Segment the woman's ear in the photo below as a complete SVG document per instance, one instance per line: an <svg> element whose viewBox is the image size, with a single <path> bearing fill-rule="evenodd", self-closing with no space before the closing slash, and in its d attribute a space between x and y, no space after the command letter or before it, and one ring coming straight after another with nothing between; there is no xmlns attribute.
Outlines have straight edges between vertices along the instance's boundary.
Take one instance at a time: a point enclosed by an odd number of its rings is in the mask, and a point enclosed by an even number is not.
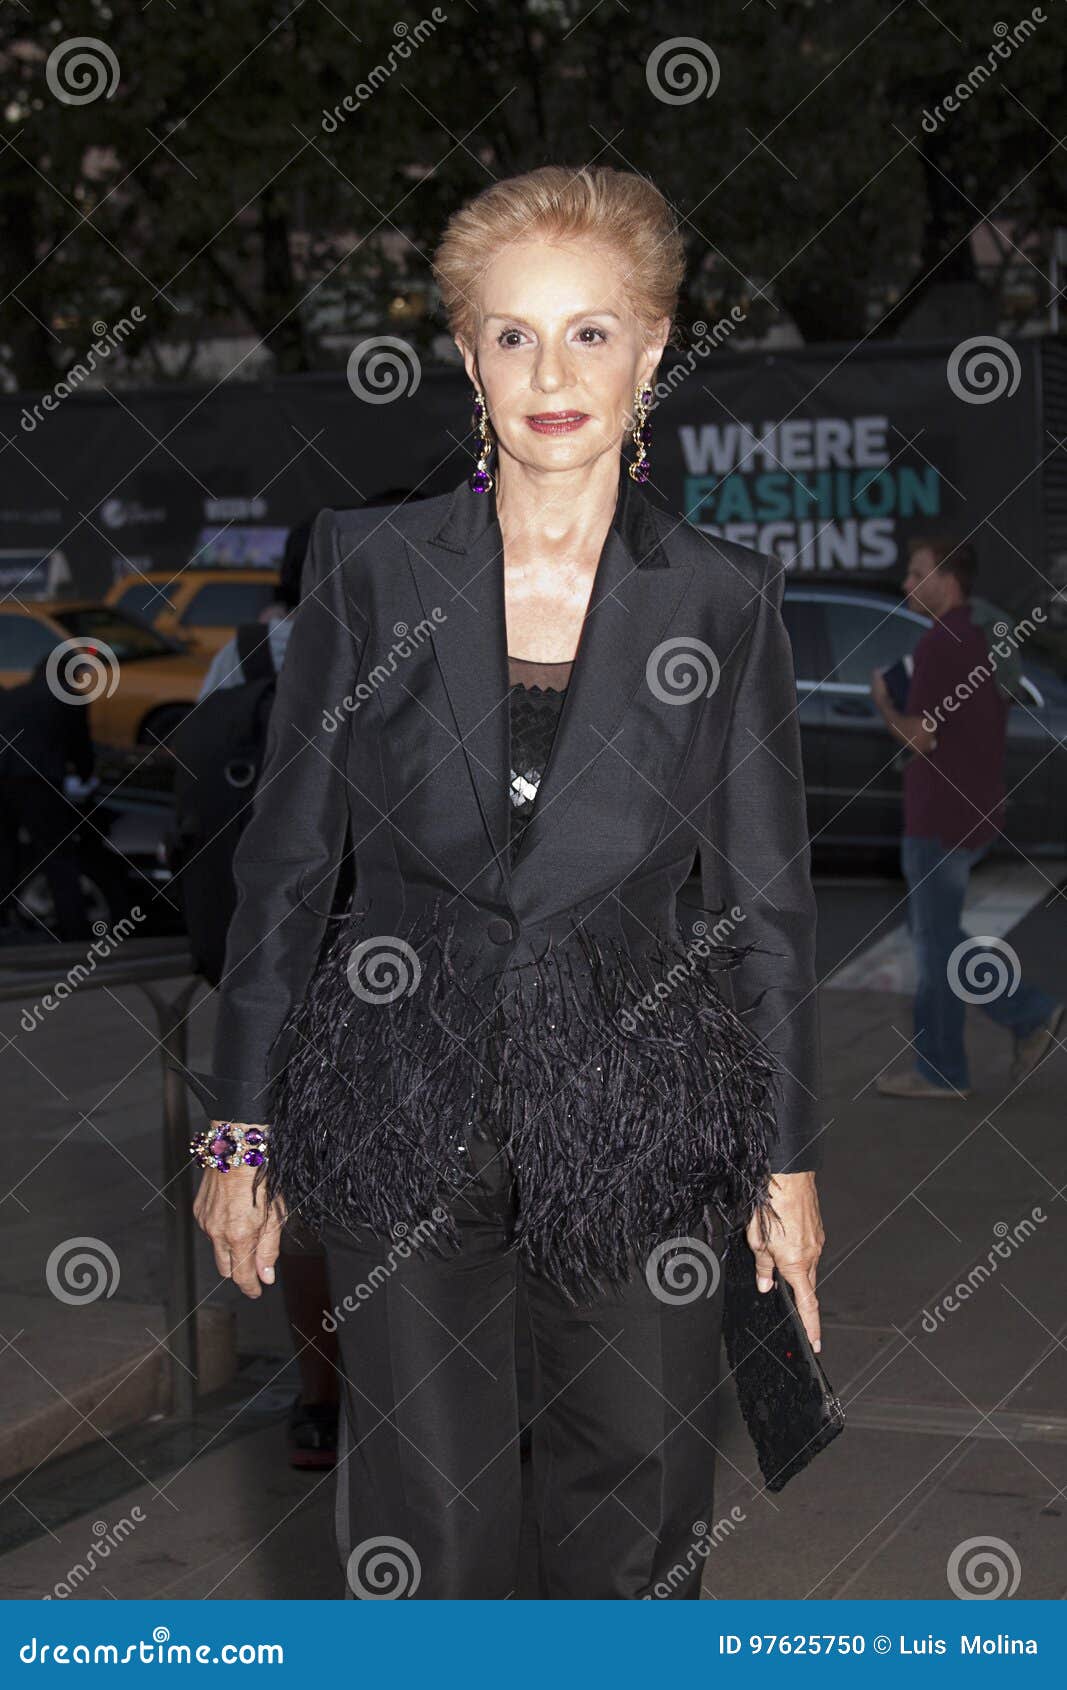
<svg viewBox="0 0 1067 1690"><path fill-rule="evenodd" d="M640 386L649 384L662 358L671 329L671 318L663 317L655 323L646 336L645 345L640 364Z"/></svg>
<svg viewBox="0 0 1067 1690"><path fill-rule="evenodd" d="M462 358L468 377L475 386L480 386L477 369L476 353L459 337L455 335L454 340Z"/></svg>

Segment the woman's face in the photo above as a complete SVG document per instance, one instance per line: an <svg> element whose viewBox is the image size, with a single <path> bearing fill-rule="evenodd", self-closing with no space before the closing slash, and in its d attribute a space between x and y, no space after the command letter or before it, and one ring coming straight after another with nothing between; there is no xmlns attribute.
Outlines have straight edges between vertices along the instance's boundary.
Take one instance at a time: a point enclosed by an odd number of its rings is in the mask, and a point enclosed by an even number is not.
<svg viewBox="0 0 1067 1690"><path fill-rule="evenodd" d="M585 238L562 244L537 239L506 246L490 262L481 276L477 301L480 324L474 348L458 341L469 375L486 396L490 423L501 453L537 470L560 471L584 467L606 452L617 453L632 422L635 388L650 381L660 359L670 323L665 318L650 339L629 305L626 264Z"/></svg>

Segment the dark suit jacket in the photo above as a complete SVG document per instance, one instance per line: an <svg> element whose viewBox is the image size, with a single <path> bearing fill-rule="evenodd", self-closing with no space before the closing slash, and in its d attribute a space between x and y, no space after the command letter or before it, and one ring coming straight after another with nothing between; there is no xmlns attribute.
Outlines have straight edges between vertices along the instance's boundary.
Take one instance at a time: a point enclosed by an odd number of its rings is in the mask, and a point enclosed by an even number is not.
<svg viewBox="0 0 1067 1690"><path fill-rule="evenodd" d="M595 933L607 924L637 949L650 937L678 935L676 900L699 851L704 906L728 914L726 937L748 948L742 962L723 975L734 1006L782 1068L773 1172L820 1166L819 1050L813 897L791 647L782 619L783 566L657 510L623 470L616 516L603 550L556 739L520 856L509 866L508 684L502 562L494 495L476 495L464 481L450 494L395 509L321 513L313 526L305 583L277 693L263 775L234 864L240 899L229 932L212 1073L190 1081L212 1117L269 1121L271 1086L294 1050L290 1014L305 996L325 937L342 858L352 851L358 897L375 912L372 932L400 934L413 913L443 895L494 967L503 968L585 920Z"/></svg>
<svg viewBox="0 0 1067 1690"><path fill-rule="evenodd" d="M0 776L17 780L40 780L60 788L70 766L84 781L93 774L94 762L88 707L54 695L42 670L16 686L0 690Z"/></svg>

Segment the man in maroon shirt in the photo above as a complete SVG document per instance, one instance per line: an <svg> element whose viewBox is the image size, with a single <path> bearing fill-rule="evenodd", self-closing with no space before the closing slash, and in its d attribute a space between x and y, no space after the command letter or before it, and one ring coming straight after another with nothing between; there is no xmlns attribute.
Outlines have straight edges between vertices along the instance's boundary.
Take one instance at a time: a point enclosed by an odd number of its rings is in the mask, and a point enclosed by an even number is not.
<svg viewBox="0 0 1067 1690"><path fill-rule="evenodd" d="M913 670L905 712L895 710L880 670L872 676L872 696L892 733L915 753L904 773L904 832L900 862L908 886L907 920L916 950L918 979L914 1008L913 1064L878 1077L876 1090L891 1097L967 1098L970 1094L964 1037L965 1003L973 1000L966 962L993 950L990 941L968 940L960 924L970 870L998 836L1004 819L1006 730L1009 702L998 688L984 633L972 621L969 600L976 568L973 550L966 544L916 538L911 544L904 590L912 606L934 620L914 651ZM1011 1079L1017 1084L1043 1059L1056 1041L1067 1007L1036 986L1019 984L979 1003L992 1020L1015 1035Z"/></svg>

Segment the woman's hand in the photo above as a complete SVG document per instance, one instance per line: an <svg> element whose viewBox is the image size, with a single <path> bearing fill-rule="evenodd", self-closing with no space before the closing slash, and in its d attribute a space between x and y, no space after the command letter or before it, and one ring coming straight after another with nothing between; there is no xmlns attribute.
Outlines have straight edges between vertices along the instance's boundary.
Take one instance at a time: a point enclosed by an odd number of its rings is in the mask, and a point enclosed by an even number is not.
<svg viewBox="0 0 1067 1690"><path fill-rule="evenodd" d="M745 1234L754 1255L758 1287L762 1293L772 1288L774 1267L793 1291L805 1328L815 1350L821 1350L821 1333L818 1301L815 1292L817 1265L825 1241L814 1172L772 1175L770 1184L773 1212L765 1212L770 1234L765 1244L761 1238L758 1212L754 1213Z"/></svg>
<svg viewBox="0 0 1067 1690"><path fill-rule="evenodd" d="M232 1278L242 1291L251 1298L261 1297L260 1282L273 1285L275 1278L274 1264L279 1253L281 1229L287 1214L281 1198L267 1205L262 1192L254 1199L252 1188L257 1169L240 1164L225 1171L205 1168L193 1210L197 1223L212 1241L217 1266L221 1276Z"/></svg>

